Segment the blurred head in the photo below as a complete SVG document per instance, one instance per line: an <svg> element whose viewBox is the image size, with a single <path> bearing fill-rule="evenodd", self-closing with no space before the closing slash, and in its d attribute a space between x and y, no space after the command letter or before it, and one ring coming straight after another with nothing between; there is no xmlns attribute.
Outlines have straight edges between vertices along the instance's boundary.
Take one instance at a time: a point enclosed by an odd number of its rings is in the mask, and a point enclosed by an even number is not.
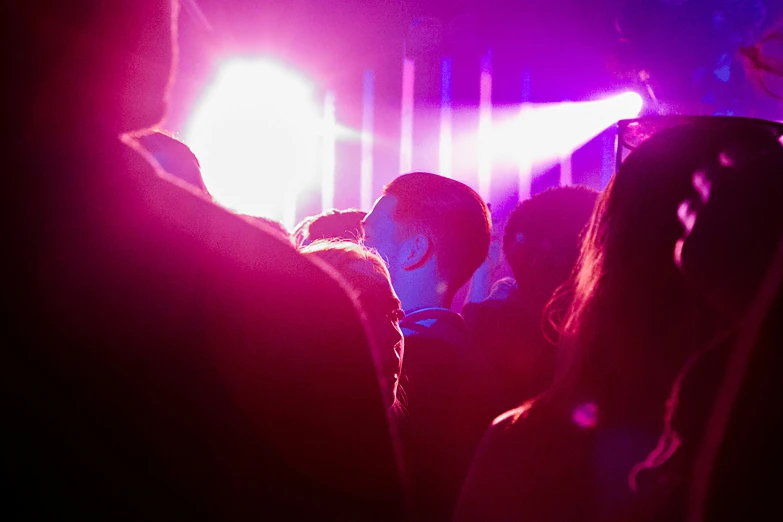
<svg viewBox="0 0 783 522"><path fill-rule="evenodd" d="M504 230L503 250L521 293L543 304L551 297L556 288L568 279L578 258L581 242L581 233L590 219L599 193L587 187L569 186L550 189L519 204L510 215Z"/></svg>
<svg viewBox="0 0 783 522"><path fill-rule="evenodd" d="M294 235L297 245L304 246L318 240L334 240L359 242L363 236L362 221L367 213L357 209L339 210L334 209L318 215L305 218L296 228Z"/></svg>
<svg viewBox="0 0 783 522"><path fill-rule="evenodd" d="M135 136L139 142L153 157L166 172L187 183L206 195L209 193L201 175L200 164L196 156L187 145L169 134L161 131L155 131Z"/></svg>
<svg viewBox="0 0 783 522"><path fill-rule="evenodd" d="M361 245L345 241L341 242L317 241L302 248L301 252L307 257L314 257L330 265L351 287L366 316L375 348L382 382L387 388L393 400L396 395L397 383L404 349L403 344L403 336L398 323L403 315L399 301L392 287L388 271L382 259L376 254Z"/></svg>
<svg viewBox="0 0 783 522"><path fill-rule="evenodd" d="M720 151L703 163L692 175L693 188L691 197L682 202L677 212L684 228L683 239L679 241L675 250L675 259L690 281L705 295L726 320L736 321L744 314L760 287L762 278L771 264L778 238L783 231L783 147L776 135L783 131L783 126L776 131L763 125L744 122L732 133L727 131Z"/></svg>
<svg viewBox="0 0 783 522"><path fill-rule="evenodd" d="M166 97L174 59L176 0L78 0L63 2L52 0L31 0L27 2L12 2L13 21L22 25L22 30L13 31L16 45L10 47L22 69L13 84L31 117L56 124L75 123L109 132L125 132L151 127L165 117Z"/></svg>
<svg viewBox="0 0 783 522"><path fill-rule="evenodd" d="M491 220L487 206L476 192L463 183L431 173L417 172L399 176L385 187L382 195L364 221L365 245L376 249L388 261L393 283L401 295L412 282L408 275L419 270L432 270L434 277L428 277L425 282L437 286L440 293L446 295L448 304L458 289L465 284L487 256L489 248Z"/></svg>

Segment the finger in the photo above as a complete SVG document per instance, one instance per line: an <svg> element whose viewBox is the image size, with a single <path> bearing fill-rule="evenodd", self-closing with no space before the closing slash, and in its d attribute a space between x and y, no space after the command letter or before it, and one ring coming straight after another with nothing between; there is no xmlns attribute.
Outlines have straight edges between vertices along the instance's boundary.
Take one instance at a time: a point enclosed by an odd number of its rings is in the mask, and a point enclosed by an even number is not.
<svg viewBox="0 0 783 522"><path fill-rule="evenodd" d="M692 177L692 184L694 188L699 195L702 204L704 204L708 201L711 191L712 181L709 179L704 171L695 171Z"/></svg>
<svg viewBox="0 0 783 522"><path fill-rule="evenodd" d="M680 222L683 226L685 230L684 237L690 234L695 224L697 216L696 212L692 210L691 203L689 200L685 200L678 205L677 215Z"/></svg>

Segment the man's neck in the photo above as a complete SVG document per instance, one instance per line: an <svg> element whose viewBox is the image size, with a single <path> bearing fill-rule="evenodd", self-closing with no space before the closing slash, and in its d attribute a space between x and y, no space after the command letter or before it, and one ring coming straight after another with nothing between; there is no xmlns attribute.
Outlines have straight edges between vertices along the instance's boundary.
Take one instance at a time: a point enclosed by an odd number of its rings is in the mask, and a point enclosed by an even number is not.
<svg viewBox="0 0 783 522"><path fill-rule="evenodd" d="M410 284L396 290L404 311L409 312L425 308L450 308L453 298L453 294L447 291L441 292L437 291L437 285L433 286L431 283L427 285Z"/></svg>

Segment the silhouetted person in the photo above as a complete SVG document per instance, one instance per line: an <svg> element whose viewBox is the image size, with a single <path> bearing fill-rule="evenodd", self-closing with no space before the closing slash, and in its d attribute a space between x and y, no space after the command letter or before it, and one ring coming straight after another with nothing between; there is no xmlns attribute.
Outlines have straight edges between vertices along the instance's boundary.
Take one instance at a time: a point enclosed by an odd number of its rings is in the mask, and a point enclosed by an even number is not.
<svg viewBox="0 0 783 522"><path fill-rule="evenodd" d="M365 520L398 518L401 492L386 409L362 321L342 284L283 241L182 187L152 167L139 145L121 133L153 126L163 116L172 58L172 2L165 0L68 1L32 0L11 5L14 24L11 90L19 123L11 142L15 155L6 184L9 248L7 298L14 303L6 318L14 327L5 338L10 350L3 364L5 511L9 519L137 520L141 519L286 520Z"/></svg>
<svg viewBox="0 0 783 522"><path fill-rule="evenodd" d="M765 286L772 295L771 302L760 301L750 308L752 319L745 322L739 336L740 341L734 349L724 382L716 399L711 420L718 419L718 423L710 423L707 437L708 447L702 448L691 485L691 498L688 520L695 522L720 522L747 519L778 519L781 514L779 483L780 470L783 465L783 448L780 441L783 436L783 412L780 401L775 399L780 395L780 379L783 372L783 284L783 256L779 255ZM783 252L783 242L779 242L779 252ZM744 363L741 367L734 367L739 362Z"/></svg>
<svg viewBox="0 0 783 522"><path fill-rule="evenodd" d="M737 339L727 359L727 368L718 391L706 409L704 404L695 405L711 413L704 442L699 449L689 490L690 498L687 520L696 522L780 518L777 478L783 462L783 448L780 443L783 426L783 414L779 401L769 399L780 395L780 377L783 370L783 220L783 149L777 138L783 131L782 124L760 123L748 140L748 129L740 128L743 140L729 141L719 154L693 174L694 195L680 206L678 214L685 228L685 234L676 251L676 260L688 279L704 292L725 321L739 323ZM673 428L680 430L682 422L695 414L693 405L680 400L673 413ZM698 387L699 363L684 377ZM665 462L658 473L668 473ZM680 396L688 396L685 387Z"/></svg>
<svg viewBox="0 0 783 522"><path fill-rule="evenodd" d="M363 236L362 221L367 213L357 209L339 210L334 209L314 216L307 217L298 224L293 234L295 243L299 246L305 246L317 240L335 240L357 242L361 240Z"/></svg>
<svg viewBox="0 0 783 522"><path fill-rule="evenodd" d="M480 350L470 345L462 316L449 309L455 292L465 284L487 255L490 238L490 218L487 207L478 194L465 184L435 174L418 172L399 176L385 187L383 193L364 220L365 244L376 249L388 263L393 286L402 303L406 315L401 324L405 342L399 398L406 411L400 420L405 465L410 477L413 500L412 520L446 520L450 518L460 487L481 434L497 412L493 406L489 379Z"/></svg>
<svg viewBox="0 0 783 522"><path fill-rule="evenodd" d="M486 435L467 479L456 521L487 520L675 520L682 517L693 460L702 440L709 414L708 404L719 384L734 325L723 320L708 301L677 268L671 255L683 229L676 216L680 203L692 194L691 177L706 161L715 160L729 139L751 142L758 137L758 125L723 128L708 124L673 127L657 134L631 152L600 198L584 240L575 282L575 294L563 327L562 345L566 363L554 387L541 397L497 419ZM674 432L666 401L682 386L690 414ZM683 373L697 361L702 363L696 387L682 380Z"/></svg>
<svg viewBox="0 0 783 522"><path fill-rule="evenodd" d="M549 340L554 340L554 332L543 310L557 288L567 281L579 255L580 235L592 213L598 193L586 187L571 186L550 189L519 204L509 216L503 235L503 250L514 276L514 285L501 294L499 289L482 302L466 304L462 312L475 346L486 354L491 364L492 372L502 389L503 412L543 392L552 384L557 357L556 348ZM553 306L566 307L557 300Z"/></svg>

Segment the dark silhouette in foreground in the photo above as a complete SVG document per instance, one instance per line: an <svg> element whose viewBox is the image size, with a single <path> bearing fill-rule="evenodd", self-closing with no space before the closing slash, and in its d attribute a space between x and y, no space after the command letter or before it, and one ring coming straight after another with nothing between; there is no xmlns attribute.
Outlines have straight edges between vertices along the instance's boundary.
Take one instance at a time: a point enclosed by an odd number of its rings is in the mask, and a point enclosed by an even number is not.
<svg viewBox="0 0 783 522"><path fill-rule="evenodd" d="M2 393L6 404L3 457L11 519L88 519L341 520L398 519L402 491L384 401L364 325L341 283L270 232L224 210L155 169L133 138L119 138L122 133L152 126L163 116L172 55L172 2L164 0L54 2L35 0L12 7L23 30L13 34L19 74L14 74L15 120L21 122L11 144L16 151L7 188L11 250L6 294L12 303Z"/></svg>

